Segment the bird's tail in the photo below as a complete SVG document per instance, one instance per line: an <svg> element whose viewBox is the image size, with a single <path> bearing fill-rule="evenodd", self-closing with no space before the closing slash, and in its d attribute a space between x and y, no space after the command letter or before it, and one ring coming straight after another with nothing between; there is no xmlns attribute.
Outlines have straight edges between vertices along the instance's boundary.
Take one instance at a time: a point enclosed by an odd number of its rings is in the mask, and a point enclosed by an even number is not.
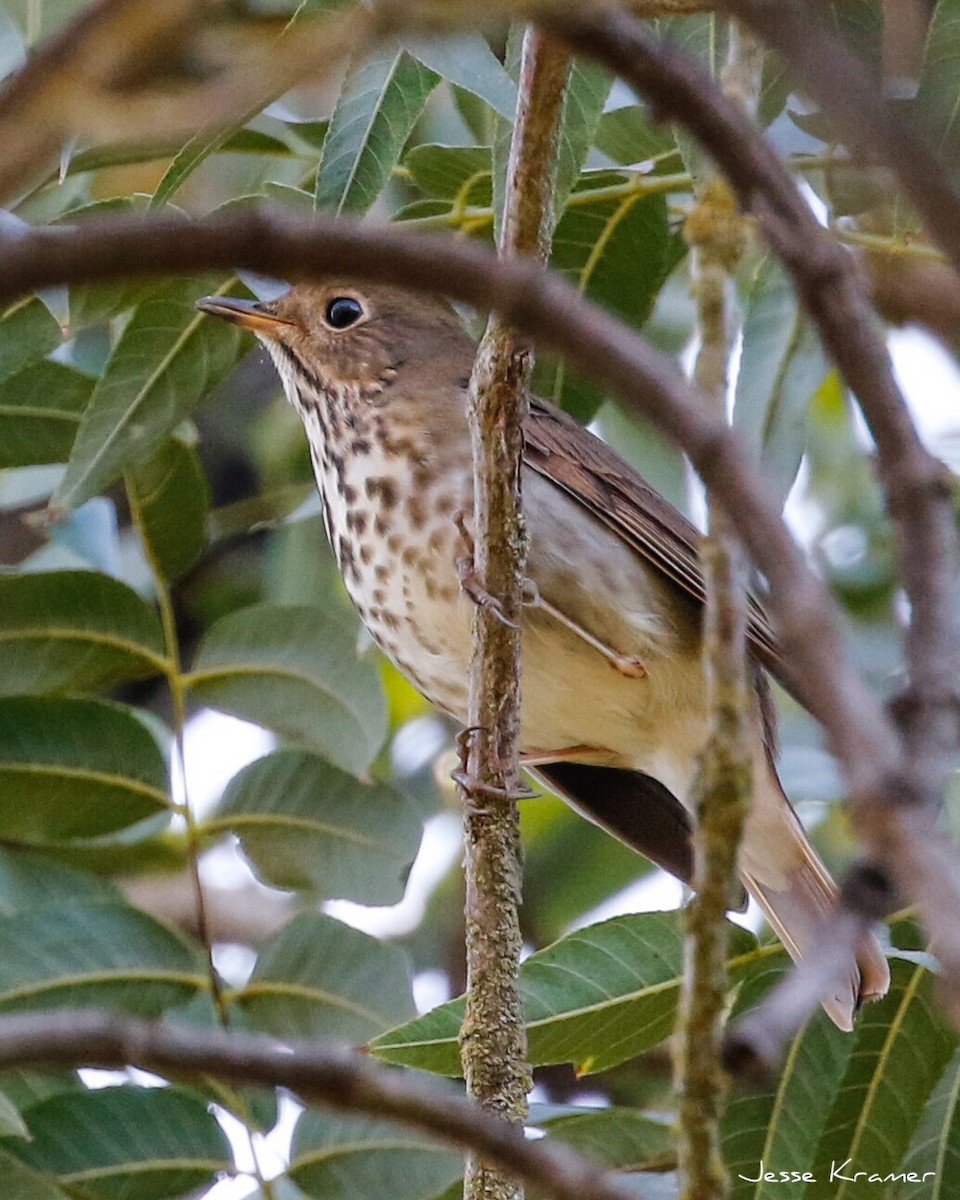
<svg viewBox="0 0 960 1200"><path fill-rule="evenodd" d="M837 887L816 853L773 774L777 794L775 807L763 802L765 787L754 799L754 808L748 821L740 866L740 877L761 908L794 961L802 958L822 929L837 900ZM822 997L822 1005L838 1028L852 1030L854 1017L862 1002L881 998L889 989L890 972L883 950L872 933L861 938L845 979L837 984L833 993ZM753 847L763 847L764 854L751 853Z"/></svg>

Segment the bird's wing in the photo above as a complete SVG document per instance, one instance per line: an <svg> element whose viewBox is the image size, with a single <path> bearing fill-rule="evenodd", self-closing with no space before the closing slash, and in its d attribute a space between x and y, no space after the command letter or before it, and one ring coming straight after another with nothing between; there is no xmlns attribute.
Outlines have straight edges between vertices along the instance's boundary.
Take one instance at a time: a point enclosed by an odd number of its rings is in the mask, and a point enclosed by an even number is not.
<svg viewBox="0 0 960 1200"><path fill-rule="evenodd" d="M531 469L553 482L614 531L647 562L699 604L704 602L705 590L698 549L700 536L695 527L636 473L610 447L561 410L538 398L532 398L525 430L524 460ZM751 596L748 615L747 638L753 657L781 683L802 704L802 688L790 673L778 647L776 636L759 602Z"/></svg>

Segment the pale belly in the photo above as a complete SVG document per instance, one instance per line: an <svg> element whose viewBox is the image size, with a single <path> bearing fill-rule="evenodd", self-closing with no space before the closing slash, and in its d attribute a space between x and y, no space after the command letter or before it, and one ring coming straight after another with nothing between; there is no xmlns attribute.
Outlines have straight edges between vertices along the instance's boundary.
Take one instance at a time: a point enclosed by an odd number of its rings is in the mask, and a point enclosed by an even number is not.
<svg viewBox="0 0 960 1200"><path fill-rule="evenodd" d="M562 595L567 614L590 622L592 632L619 652L639 658L647 672L639 679L620 674L605 656L539 608L525 608L522 623L522 750L541 759L582 747L577 759L639 769L660 779L678 798L686 799L707 730L698 648L688 629L689 613L674 614L662 584L652 582L634 554L603 526L590 527L588 560L584 571L584 510L535 475L524 481L530 513L549 511L547 525L528 515L531 541L528 573L544 595ZM346 586L373 638L404 675L437 706L466 724L473 602L461 589L456 561L466 550L451 516L436 517L411 540L401 499L385 514L378 537L356 540L348 562L341 561ZM348 536L347 512L333 513L332 544ZM367 487L365 476L352 480L354 494ZM611 594L625 599L609 605Z"/></svg>

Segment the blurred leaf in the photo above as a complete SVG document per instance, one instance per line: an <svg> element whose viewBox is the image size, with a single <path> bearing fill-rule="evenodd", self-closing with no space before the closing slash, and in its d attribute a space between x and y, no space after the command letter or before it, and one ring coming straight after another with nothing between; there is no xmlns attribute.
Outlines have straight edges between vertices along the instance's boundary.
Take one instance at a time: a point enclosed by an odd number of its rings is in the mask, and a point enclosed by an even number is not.
<svg viewBox="0 0 960 1200"><path fill-rule="evenodd" d="M194 300L210 287L208 280L181 281L140 304L127 324L92 395L80 425L67 472L51 503L56 507L74 508L114 480L123 470L145 460L163 440L236 362L245 343L237 326L208 319L194 308ZM215 294L247 295L245 288L233 281Z"/></svg>
<svg viewBox="0 0 960 1200"><path fill-rule="evenodd" d="M0 315L0 382L21 372L27 367L40 361L61 344L61 328L44 303L36 297L30 296L15 302Z"/></svg>
<svg viewBox="0 0 960 1200"><path fill-rule="evenodd" d="M187 1002L206 981L198 957L186 942L149 916L122 902L93 901L21 912L0 919L0 1011L36 1011L56 1008L113 1007L147 1017L159 1016L166 1008Z"/></svg>
<svg viewBox="0 0 960 1200"><path fill-rule="evenodd" d="M563 101L555 178L553 189L554 219L559 220L567 200L579 177L593 143L603 108L612 83L611 75L601 66L575 59L571 66L568 85Z"/></svg>
<svg viewBox="0 0 960 1200"><path fill-rule="evenodd" d="M410 150L404 158L404 165L411 173L416 184L429 196L458 201L467 205L489 206L491 202L491 152L488 146L445 146L433 144L421 144Z"/></svg>
<svg viewBox="0 0 960 1200"><path fill-rule="evenodd" d="M63 462L68 459L76 434L82 412L94 388L94 380L70 367L52 361L42 360L0 383L0 468Z"/></svg>
<svg viewBox="0 0 960 1200"><path fill-rule="evenodd" d="M35 1171L6 1150L0 1148L0 1176L3 1180L4 1200L70 1200L66 1193L48 1177Z"/></svg>
<svg viewBox="0 0 960 1200"><path fill-rule="evenodd" d="M123 679L147 676L162 672L165 656L163 633L157 613L130 588L111 577L91 571L62 571L0 577L0 695L100 688Z"/></svg>
<svg viewBox="0 0 960 1200"><path fill-rule="evenodd" d="M118 315L127 312L143 299L163 292L169 287L168 283L133 278L114 280L103 283L80 283L72 285L68 292L68 333L73 334L98 326ZM147 197L137 195L97 200L70 209L58 223L74 225L115 216L143 214L147 206Z"/></svg>
<svg viewBox="0 0 960 1200"><path fill-rule="evenodd" d="M823 1136L815 1156L814 1174L827 1179L830 1164L850 1161L852 1170L866 1168L880 1176L896 1171L909 1146L925 1104L956 1049L958 1035L946 1027L932 1000L933 976L925 967L894 958L891 962L892 980L890 992L882 1001L866 1006L858 1018L855 1049L837 1095L826 1113ZM862 1186L837 1180L829 1200L854 1200L862 1194Z"/></svg>
<svg viewBox="0 0 960 1200"><path fill-rule="evenodd" d="M561 800L548 795L520 806L522 838L524 846L524 900L521 916L525 940L539 946L555 940L583 914L653 870L649 861L576 813ZM533 786L542 786L539 780Z"/></svg>
<svg viewBox="0 0 960 1200"><path fill-rule="evenodd" d="M355 623L338 612L295 606L257 605L224 617L209 631L198 653L188 682L197 701L262 725L294 741L319 751L335 765L355 773L366 768L376 755L386 735L386 705L375 661L357 656Z"/></svg>
<svg viewBox="0 0 960 1200"><path fill-rule="evenodd" d="M13 71L21 66L26 58L26 48L19 27L9 14L0 11L0 78L4 78Z"/></svg>
<svg viewBox="0 0 960 1200"><path fill-rule="evenodd" d="M232 779L215 814L204 823L208 830L228 829L236 834L258 877L268 885L288 889L314 888L321 895L377 905L397 903L402 898L406 878L420 842L421 824L414 807L396 790L383 784L366 784L332 766L314 754L283 749L250 765Z"/></svg>
<svg viewBox="0 0 960 1200"><path fill-rule="evenodd" d="M61 864L37 852L21 849L0 849L0 920L22 912L35 912L46 907L55 910L68 907L73 904L120 903L122 899L120 892L110 883L94 875Z"/></svg>
<svg viewBox="0 0 960 1200"><path fill-rule="evenodd" d="M425 1136L389 1121L346 1117L307 1109L302 1115L294 1133L289 1175L304 1192L321 1200L358 1200L369 1197L387 1197L391 1200L432 1200L463 1173L463 1155Z"/></svg>
<svg viewBox="0 0 960 1200"><path fill-rule="evenodd" d="M595 1164L621 1171L635 1171L659 1167L676 1159L676 1132L670 1124L653 1120L639 1110L611 1107L565 1113L538 1122L534 1109L530 1123L546 1129L551 1139L562 1143Z"/></svg>
<svg viewBox="0 0 960 1200"><path fill-rule="evenodd" d="M362 1044L400 1020L408 1019L413 1012L409 961L401 949L367 935L323 914L305 913L293 919L278 935L263 944L250 982L230 999L242 1009L251 1028L280 1037L303 1037Z"/></svg>
<svg viewBox="0 0 960 1200"><path fill-rule="evenodd" d="M423 66L406 52L386 45L349 69L327 131L316 181L316 202L319 209L336 214L367 211L387 183L429 95L439 80L439 75Z"/></svg>
<svg viewBox="0 0 960 1200"><path fill-rule="evenodd" d="M94 837L128 826L168 806L166 767L158 745L141 721L121 706L92 700L14 696L0 699L0 836L17 841L38 842Z"/></svg>
<svg viewBox="0 0 960 1200"><path fill-rule="evenodd" d="M682 166L674 134L670 125L651 124L644 106L633 105L602 113L599 121L596 134L596 147L619 164L627 165L658 159L658 169L680 170Z"/></svg>
<svg viewBox="0 0 960 1200"><path fill-rule="evenodd" d="M516 85L492 51L486 39L478 32L461 32L440 37L432 36L406 36L403 43L406 50L426 68L481 99L493 110L509 121L513 121L516 105Z"/></svg>
<svg viewBox="0 0 960 1200"><path fill-rule="evenodd" d="M818 338L780 264L766 257L755 274L745 300L742 348L732 421L759 456L773 499L782 505L795 480L805 448L810 403L831 368Z"/></svg>
<svg viewBox="0 0 960 1200"><path fill-rule="evenodd" d="M571 933L548 948L531 955L521 966L519 984L529 1042L529 1060L533 1066L572 1061L581 1075L602 1071L662 1042L673 1032L683 959L683 913L661 912L621 916ZM386 1060L455 1076L460 1072L457 1037L463 1014L463 998L458 998L374 1040L370 1050ZM755 938L737 926L730 926L732 969L740 976L761 964L768 951L751 949Z"/></svg>
<svg viewBox="0 0 960 1200"><path fill-rule="evenodd" d="M166 441L150 459L132 468L128 477L128 485L137 510L138 524L150 560L163 579L170 581L177 579L197 563L206 548L206 527L210 496L209 487L199 455L194 445L181 437L174 436Z"/></svg>
<svg viewBox="0 0 960 1200"><path fill-rule="evenodd" d="M646 196L628 191L622 198L600 199L568 206L556 228L551 265L563 273L588 298L608 308L635 327L640 327L650 314L660 288L684 252L681 239L670 230L664 196ZM583 379L571 377L563 363L544 357L535 370L533 390L561 405L582 420L590 419L604 398L603 390Z"/></svg>
<svg viewBox="0 0 960 1200"><path fill-rule="evenodd" d="M231 1169L233 1161L229 1142L205 1104L193 1095L179 1089L119 1086L54 1097L30 1109L26 1116L32 1138L28 1143L6 1142L6 1148L32 1166L58 1178L63 1185L97 1200L160 1200L179 1196L213 1182L218 1174Z"/></svg>
<svg viewBox="0 0 960 1200"><path fill-rule="evenodd" d="M957 83L960 64L960 2L956 0L939 0L934 11L928 34L924 64L917 99L929 137L954 173L960 165L960 113L957 102Z"/></svg>
<svg viewBox="0 0 960 1200"><path fill-rule="evenodd" d="M920 1120L900 1169L919 1177L919 1182L908 1182L896 1193L901 1200L947 1200L960 1173L960 1051L956 1051L925 1105Z"/></svg>
<svg viewBox="0 0 960 1200"><path fill-rule="evenodd" d="M29 1137L29 1132L20 1112L5 1091L0 1091L0 1138L12 1137Z"/></svg>

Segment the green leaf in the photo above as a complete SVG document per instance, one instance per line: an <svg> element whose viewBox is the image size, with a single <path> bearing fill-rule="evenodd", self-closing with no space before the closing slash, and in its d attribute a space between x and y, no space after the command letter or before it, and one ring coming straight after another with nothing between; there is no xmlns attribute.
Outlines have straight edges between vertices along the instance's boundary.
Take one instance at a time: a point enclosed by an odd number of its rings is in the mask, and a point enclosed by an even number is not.
<svg viewBox="0 0 960 1200"><path fill-rule="evenodd" d="M332 766L314 754L283 749L250 765L232 779L215 814L204 823L207 830L229 829L239 838L242 850L263 882L283 889L314 889L322 895L374 905L394 904L402 898L406 878L419 845L422 827L415 808L403 795L385 784L366 784Z"/></svg>
<svg viewBox="0 0 960 1200"><path fill-rule="evenodd" d="M938 0L929 29L924 64L917 99L930 139L938 149L941 158L955 171L960 165L960 106L958 102L958 68L960 64L960 2L956 0Z"/></svg>
<svg viewBox="0 0 960 1200"><path fill-rule="evenodd" d="M404 165L410 172L415 182L428 196L457 201L464 205L491 206L491 152L488 146L446 146L434 144L420 144L409 151L404 158Z"/></svg>
<svg viewBox="0 0 960 1200"><path fill-rule="evenodd" d="M74 508L114 480L123 470L145 460L236 362L245 343L238 328L228 323L209 320L196 310L193 301L209 287L208 281L181 281L140 304L127 324L92 395L82 419L66 474L52 501L53 507ZM216 294L239 295L249 293L234 281Z"/></svg>
<svg viewBox="0 0 960 1200"><path fill-rule="evenodd" d="M333 213L364 212L373 204L388 181L429 95L439 80L439 75L423 66L407 52L387 45L349 69L326 134L316 184L316 207Z"/></svg>
<svg viewBox="0 0 960 1200"><path fill-rule="evenodd" d="M593 64L575 61L571 68L561 114L555 178L553 187L554 219L558 220L569 196L580 175L595 137L598 125L612 82L611 76L605 69Z"/></svg>
<svg viewBox="0 0 960 1200"><path fill-rule="evenodd" d="M19 28L16 22L9 14L0 12L0 78L4 78L13 71L21 66L26 58L26 48Z"/></svg>
<svg viewBox="0 0 960 1200"><path fill-rule="evenodd" d="M283 736L318 751L337 766L356 773L366 768L377 754L386 735L386 705L375 660L357 656L355 622L337 612L297 606L256 605L231 614L214 625L201 646L188 682L197 701L270 728Z"/></svg>
<svg viewBox="0 0 960 1200"><path fill-rule="evenodd" d="M551 266L561 272L590 299L612 310L638 329L649 316L661 286L684 252L680 237L670 231L665 197L659 195L647 196L626 189L624 196L568 205L558 225L554 239ZM601 388L569 375L564 365L556 359L544 357L535 370L533 388L583 419L591 417L605 397Z"/></svg>
<svg viewBox="0 0 960 1200"><path fill-rule="evenodd" d="M827 1118L855 1050L856 1036L839 1031L820 1010L793 1041L773 1087L735 1091L729 1099L722 1126L724 1154L731 1182L731 1200L775 1200L782 1190L789 1196L792 1189L780 1183L749 1182L756 1178L761 1160L768 1170L813 1172L818 1143L824 1132ZM794 1187L793 1194L798 1195L803 1189Z"/></svg>
<svg viewBox="0 0 960 1200"><path fill-rule="evenodd" d="M68 335L98 326L131 309L143 299L162 293L169 287L168 283L139 279L111 280L105 283L79 283L70 287L68 297ZM113 197L70 208L57 223L73 225L118 216L142 214L147 208L147 198L138 194L128 197Z"/></svg>
<svg viewBox="0 0 960 1200"><path fill-rule="evenodd" d="M742 351L733 412L733 423L758 455L774 499L782 504L794 483L806 445L807 429L811 401L830 369L819 340L780 264L766 257L753 278L745 303Z"/></svg>
<svg viewBox="0 0 960 1200"><path fill-rule="evenodd" d="M0 315L0 381L5 380L43 359L60 345L62 336L60 327L44 303L36 297L27 297L14 303Z"/></svg>
<svg viewBox="0 0 960 1200"><path fill-rule="evenodd" d="M616 162L624 166L657 159L661 169L667 164L672 171L680 170L681 164L674 134L670 126L651 124L644 106L632 105L605 112L601 115L596 132L596 147Z"/></svg>
<svg viewBox="0 0 960 1200"><path fill-rule="evenodd" d="M900 1200L948 1200L960 1175L960 1051L956 1051L923 1109L922 1116L900 1169L919 1177L918 1181L907 1182L896 1193Z"/></svg>
<svg viewBox="0 0 960 1200"><path fill-rule="evenodd" d="M463 1174L463 1159L461 1154L396 1123L383 1120L344 1117L308 1109L301 1117L294 1133L289 1174L302 1191L321 1200L359 1200L370 1197L387 1197L391 1200L432 1200Z"/></svg>
<svg viewBox="0 0 960 1200"><path fill-rule="evenodd" d="M303 913L288 924L280 933L261 946L256 966L248 984L232 997L252 1028L281 1037L305 1037L361 1044L414 1013L409 962L402 949L368 936L323 914Z"/></svg>
<svg viewBox="0 0 960 1200"><path fill-rule="evenodd" d="M156 1017L168 1007L186 1003L206 981L198 957L187 943L152 918L121 901L81 901L65 907L49 906L0 918L0 1011L32 1011L81 1007L115 1007L147 1017Z"/></svg>
<svg viewBox="0 0 960 1200"><path fill-rule="evenodd" d="M836 1098L828 1112L813 1171L818 1179L829 1180L831 1164L850 1163L843 1174L851 1176L858 1169L881 1175L896 1171L907 1150L925 1103L957 1048L957 1034L946 1028L932 998L933 976L924 966L893 958L891 991L883 1001L867 1006L860 1015L856 1031L856 1047ZM834 1179L827 1191L812 1184L806 1194L809 1199L827 1195L833 1200L857 1200L864 1194L863 1184Z"/></svg>
<svg viewBox="0 0 960 1200"><path fill-rule="evenodd" d="M210 490L201 460L194 444L182 437L174 436L164 443L150 459L132 468L128 477L128 487L137 515L137 523L150 560L163 579L170 581L178 579L197 563L206 548L206 529L210 500Z"/></svg>
<svg viewBox="0 0 960 1200"><path fill-rule="evenodd" d="M462 89L471 92L506 120L513 122L516 106L516 84L494 54L485 38L478 32L463 32L442 37L424 37L408 36L404 38L404 48L425 67Z"/></svg>
<svg viewBox="0 0 960 1200"><path fill-rule="evenodd" d="M0 920L24 911L34 912L43 908L60 909L74 904L113 903L122 901L121 894L113 884L95 875L63 865L42 854L30 850L0 848Z"/></svg>
<svg viewBox="0 0 960 1200"><path fill-rule="evenodd" d="M126 827L168 806L166 765L156 742L143 723L124 707L92 700L20 696L0 698L0 837L33 843L99 836Z"/></svg>
<svg viewBox="0 0 960 1200"><path fill-rule="evenodd" d="M53 361L41 360L0 383L0 468L34 465L67 461L74 441L82 412L94 388L94 380L70 367Z"/></svg>
<svg viewBox="0 0 960 1200"><path fill-rule="evenodd" d="M537 1121L535 1110L531 1115L531 1123L547 1130L551 1140L559 1141L587 1159L601 1166L622 1171L655 1169L671 1162L676 1157L676 1134L670 1124L652 1120L639 1110L621 1107L612 1107L571 1112Z"/></svg>
<svg viewBox="0 0 960 1200"><path fill-rule="evenodd" d="M0 1176L3 1180L5 1200L70 1200L66 1193L47 1176L36 1172L5 1149L0 1148Z"/></svg>
<svg viewBox="0 0 960 1200"><path fill-rule="evenodd" d="M29 1132L20 1112L8 1095L4 1091L0 1091L0 1138L13 1137L29 1137Z"/></svg>
<svg viewBox="0 0 960 1200"><path fill-rule="evenodd" d="M0 576L0 695L101 689L120 680L154 675L163 670L165 655L162 627L156 613L136 592L114 578L89 570Z"/></svg>
<svg viewBox="0 0 960 1200"><path fill-rule="evenodd" d="M683 963L684 914L660 912L619 917L569 934L551 946L530 956L521 966L519 984L529 1042L529 1060L533 1066L573 1062L581 1074L603 1071L663 1042L673 1031ZM450 1075L460 1074L457 1038L464 1007L462 996L374 1040L370 1050L386 1060ZM731 952L739 956L730 965L740 974L755 968L771 951L747 949L755 944L752 936L736 926L730 926Z"/></svg>
<svg viewBox="0 0 960 1200"><path fill-rule="evenodd" d="M54 1097L30 1109L26 1115L32 1139L24 1144L6 1141L6 1148L28 1164L57 1178L64 1185L96 1200L167 1200L213 1183L217 1175L232 1168L233 1162L229 1142L205 1104L194 1095L174 1087L158 1088L117 1086Z"/></svg>

